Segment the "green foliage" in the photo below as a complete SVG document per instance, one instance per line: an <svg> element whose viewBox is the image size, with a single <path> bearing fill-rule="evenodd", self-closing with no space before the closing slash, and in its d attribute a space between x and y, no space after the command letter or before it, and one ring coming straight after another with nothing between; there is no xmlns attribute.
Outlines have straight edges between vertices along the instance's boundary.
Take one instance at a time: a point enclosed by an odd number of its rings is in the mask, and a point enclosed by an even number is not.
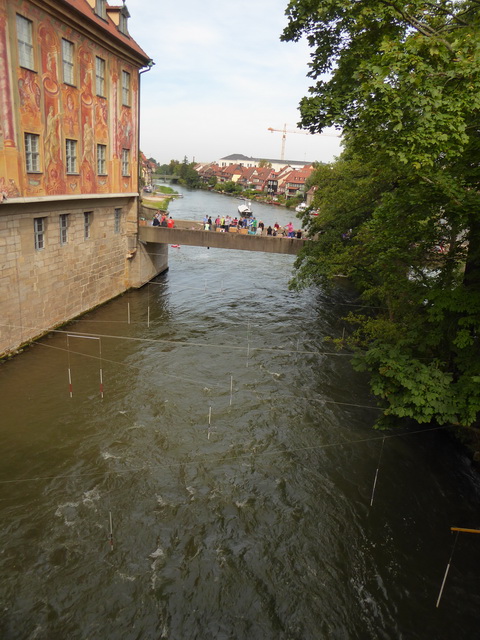
<svg viewBox="0 0 480 640"><path fill-rule="evenodd" d="M480 64L479 3L442 0L436 3L338 0L291 0L286 11L290 21L282 38L296 41L305 34L313 50L309 76L315 80L310 96L301 101L302 126L316 132L329 125L341 126L345 133L345 151L336 163L317 167L310 182L318 187L313 205L321 214L315 218L304 215L304 225L312 239L297 260L293 286L316 284L331 286L339 274L350 277L365 304L364 313L350 314L352 333L345 341L337 341L356 350L355 366L369 372L372 390L384 408L384 415L436 423L480 426L480 167Z"/></svg>
<svg viewBox="0 0 480 640"><path fill-rule="evenodd" d="M160 185L155 186L155 191L160 193L167 194L176 194L179 193L172 188L167 186Z"/></svg>
<svg viewBox="0 0 480 640"><path fill-rule="evenodd" d="M242 191L242 187L233 181L227 181L223 183L217 183L215 186L215 190L217 190L226 193L239 193Z"/></svg>

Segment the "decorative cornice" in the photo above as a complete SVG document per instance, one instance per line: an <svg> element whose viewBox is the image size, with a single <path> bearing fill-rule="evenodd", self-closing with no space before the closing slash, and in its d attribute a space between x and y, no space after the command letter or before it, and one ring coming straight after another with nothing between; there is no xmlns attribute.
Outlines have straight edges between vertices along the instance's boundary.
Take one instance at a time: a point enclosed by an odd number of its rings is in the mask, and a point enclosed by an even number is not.
<svg viewBox="0 0 480 640"><path fill-rule="evenodd" d="M10 204L23 204L42 203L68 201L108 199L113 199L139 197L139 192L132 192L130 193L89 194L71 195L46 196L9 198L3 201L0 206L0 210Z"/></svg>

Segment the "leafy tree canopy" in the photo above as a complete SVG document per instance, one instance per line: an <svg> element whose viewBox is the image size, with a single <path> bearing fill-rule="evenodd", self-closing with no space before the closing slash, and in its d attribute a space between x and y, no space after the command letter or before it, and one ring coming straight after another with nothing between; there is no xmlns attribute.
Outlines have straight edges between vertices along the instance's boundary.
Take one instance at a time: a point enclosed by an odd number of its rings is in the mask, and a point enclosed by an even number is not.
<svg viewBox="0 0 480 640"><path fill-rule="evenodd" d="M480 107L479 1L399 2L384 0L292 0L287 7L289 22L282 39L296 40L305 35L312 49L309 75L315 82L300 105L302 127L318 132L327 126L341 127L345 134L345 151L335 164L317 167L312 181L318 186L313 205L321 211L317 218L304 218L313 240L297 261L296 286L332 282L338 274L347 275L356 285L366 305L364 311L348 316L355 328L347 342L357 350L356 367L370 372L372 389L383 407L385 416L406 417L425 422L479 426L480 398L480 199L479 195Z"/></svg>

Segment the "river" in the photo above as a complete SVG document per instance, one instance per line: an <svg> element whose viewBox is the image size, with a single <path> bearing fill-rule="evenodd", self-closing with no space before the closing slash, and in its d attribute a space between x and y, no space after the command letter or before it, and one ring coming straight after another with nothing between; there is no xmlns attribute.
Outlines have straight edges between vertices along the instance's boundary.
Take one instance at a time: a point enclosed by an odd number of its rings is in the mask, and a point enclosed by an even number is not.
<svg viewBox="0 0 480 640"><path fill-rule="evenodd" d="M464 452L442 430L414 429L382 433L372 429L377 414L364 376L351 370L349 355L335 352L324 338L341 335L353 297L345 284L329 295L321 290L288 291L294 257L193 247L170 248L169 271L138 291L129 292L51 334L0 367L1 421L0 532L0 639L5 640L135 640L164 638L170 640L436 640L479 637L480 536L460 533L438 609L436 603L455 539L450 526L478 528L480 483ZM201 219L205 213L235 213L239 201L214 194L182 190L184 196L169 207L174 219ZM254 213L267 224L288 222L292 215L284 210L254 203Z"/></svg>

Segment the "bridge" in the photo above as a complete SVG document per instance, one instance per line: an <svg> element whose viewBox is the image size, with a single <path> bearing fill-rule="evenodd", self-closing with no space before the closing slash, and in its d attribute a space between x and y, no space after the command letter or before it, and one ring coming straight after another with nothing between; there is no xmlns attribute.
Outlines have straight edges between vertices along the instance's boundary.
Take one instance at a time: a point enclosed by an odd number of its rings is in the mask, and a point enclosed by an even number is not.
<svg viewBox="0 0 480 640"><path fill-rule="evenodd" d="M179 181L180 177L179 175L165 174L152 174L152 179L155 184L156 181L177 183Z"/></svg>
<svg viewBox="0 0 480 640"><path fill-rule="evenodd" d="M188 221L176 221L175 228L171 229L165 227L153 226L145 221L140 221L138 238L140 242L148 244L153 243L176 245L196 246L236 250L256 251L292 255L297 255L307 240L294 238L288 238L280 236L254 235L243 234L237 230L226 232L205 231L200 223Z"/></svg>

